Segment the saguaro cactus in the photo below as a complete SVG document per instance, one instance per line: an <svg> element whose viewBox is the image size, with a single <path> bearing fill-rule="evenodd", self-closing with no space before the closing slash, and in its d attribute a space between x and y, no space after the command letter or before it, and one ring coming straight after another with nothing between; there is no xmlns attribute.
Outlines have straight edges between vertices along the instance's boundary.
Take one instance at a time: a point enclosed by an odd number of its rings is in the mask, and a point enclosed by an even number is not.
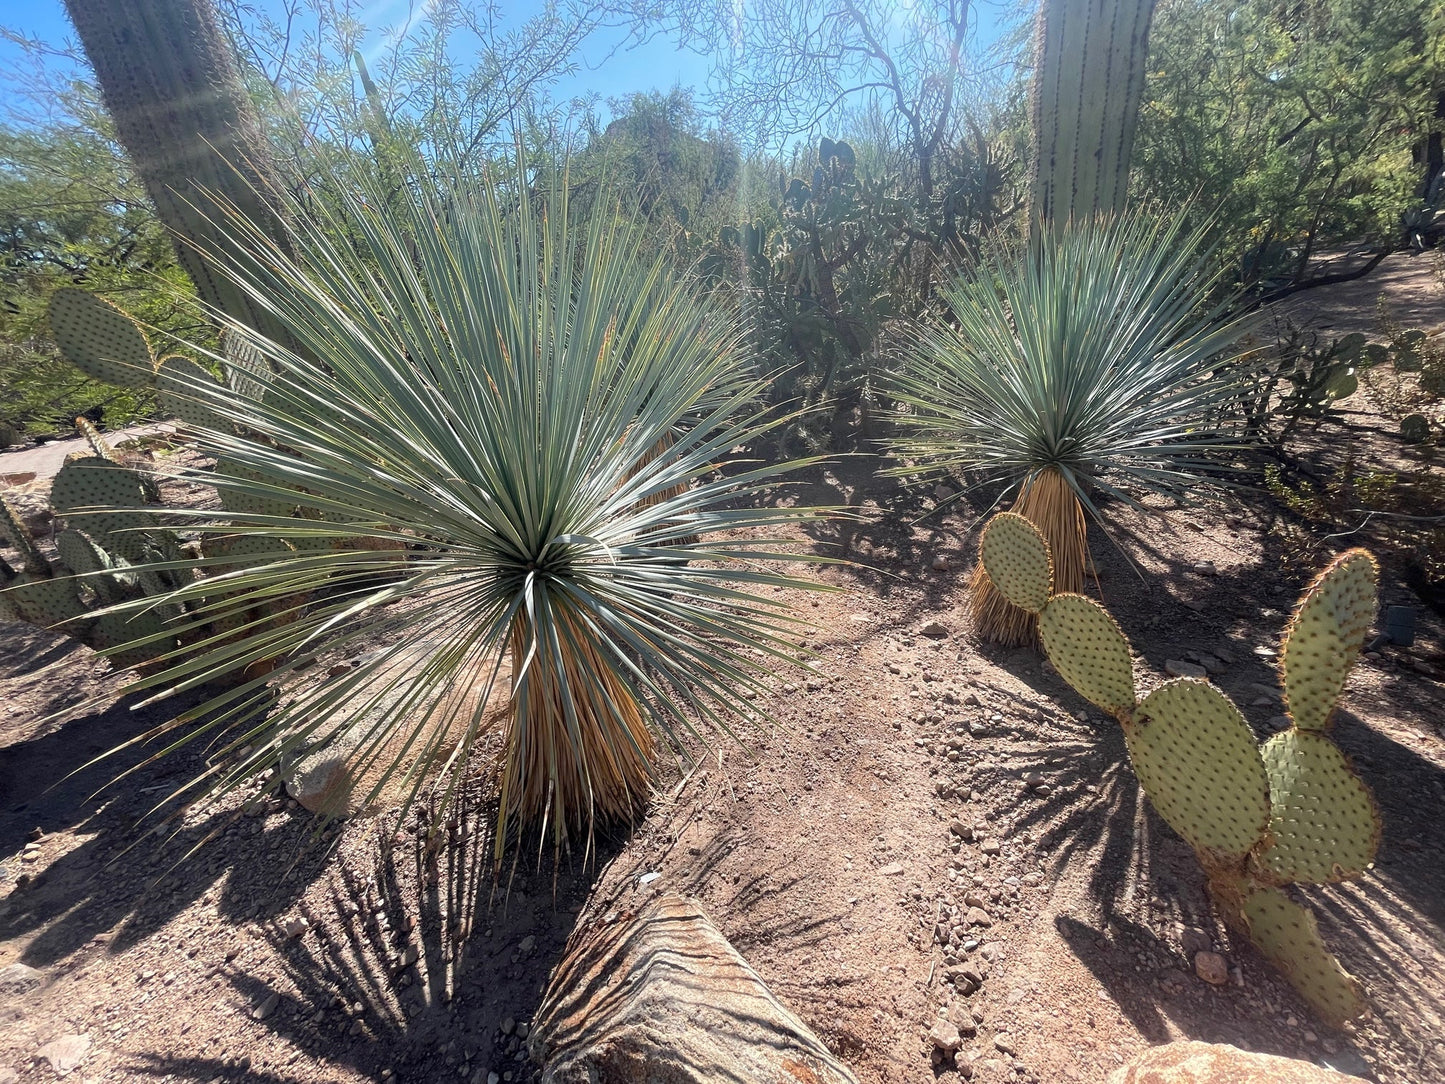
<svg viewBox="0 0 1445 1084"><path fill-rule="evenodd" d="M997 590L1015 605L1038 615L1040 637L1051 663L1076 691L1120 721L1135 774L1160 815L1195 851L1207 875L1209 891L1227 924L1250 937L1327 1022L1337 1025L1365 1011L1360 987L1325 948L1313 915L1283 891L1286 885L1331 883L1358 877L1373 860L1380 840L1380 819L1371 795L1328 736L1330 718L1375 613L1377 570L1371 555L1355 549L1336 558L1305 591L1284 638L1280 676L1293 725L1258 748L1243 716L1225 695L1208 682L1185 678L1167 682L1140 699L1135 687L1130 644L1103 606L1077 593L1052 594L1052 559L1042 535L1024 516L1002 512L983 530L979 558Z"/></svg>
<svg viewBox="0 0 1445 1084"><path fill-rule="evenodd" d="M176 234L179 259L203 300L271 338L287 341L274 321L213 265L203 249L221 240L217 224L225 220L222 208L229 202L273 244L291 251L279 205L273 198L276 181L272 154L242 81L237 61L220 27L211 0L66 0L66 6L97 77L105 105L163 223Z"/></svg>
<svg viewBox="0 0 1445 1084"><path fill-rule="evenodd" d="M1101 212L1123 212L1133 140L1144 80L1148 33L1156 0L1045 0L1039 12L1036 43L1037 68L1033 90L1033 225L1060 225Z"/></svg>

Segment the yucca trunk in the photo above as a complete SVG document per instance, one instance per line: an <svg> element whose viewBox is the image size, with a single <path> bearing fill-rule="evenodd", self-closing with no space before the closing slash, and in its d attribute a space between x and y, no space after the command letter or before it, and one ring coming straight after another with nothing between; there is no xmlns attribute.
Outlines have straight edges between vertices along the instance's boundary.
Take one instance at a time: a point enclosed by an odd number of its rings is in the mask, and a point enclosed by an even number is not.
<svg viewBox="0 0 1445 1084"><path fill-rule="evenodd" d="M1038 18L1036 44L1037 67L1033 89L1032 221L1035 231L1044 226L1058 227L1102 213L1122 213L1125 204L1133 142L1144 80L1148 33L1156 0L1044 0Z"/></svg>
<svg viewBox="0 0 1445 1084"><path fill-rule="evenodd" d="M1084 585L1087 560L1087 528L1082 505L1058 469L1049 467L1027 479L1010 510L1023 516L1035 525L1048 544L1053 561L1052 592L1056 594L1081 592ZM1008 646L1023 646L1037 643L1037 616L1008 602L994 586L980 560L970 582L970 606L977 634L984 640Z"/></svg>
<svg viewBox="0 0 1445 1084"><path fill-rule="evenodd" d="M231 204L270 241L290 256L283 215L275 196L277 184L272 154L244 85L237 61L209 0L66 0L66 6L97 77L104 104L162 222L172 231L181 264L203 301L279 342L288 341L283 331L195 246L220 243L224 204Z"/></svg>
<svg viewBox="0 0 1445 1084"><path fill-rule="evenodd" d="M501 823L495 844L499 858L506 843L507 822L516 818L523 825L552 823L555 838L562 839L578 829L589 838L594 824L630 820L644 807L652 784L655 741L633 690L618 677L616 664L604 658L594 633L567 612L556 616L557 643L536 643L536 627L524 610L514 620L508 646L514 673L510 723L505 737Z"/></svg>

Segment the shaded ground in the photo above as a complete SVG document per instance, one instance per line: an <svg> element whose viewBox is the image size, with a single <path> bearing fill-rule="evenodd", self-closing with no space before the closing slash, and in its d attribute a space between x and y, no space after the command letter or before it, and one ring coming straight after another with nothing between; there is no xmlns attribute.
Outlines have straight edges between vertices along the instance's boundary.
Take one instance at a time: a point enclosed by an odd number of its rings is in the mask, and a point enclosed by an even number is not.
<svg viewBox="0 0 1445 1084"><path fill-rule="evenodd" d="M1380 861L1359 883L1307 892L1330 944L1367 986L1375 1015L1347 1033L1330 1033L1249 946L1237 942L1213 920L1192 853L1155 818L1126 768L1118 727L1078 699L1035 655L976 646L962 614L976 510L908 527L931 503L930 493L873 477L878 461L860 456L812 474L797 500L858 506L863 520L820 527L805 541L856 564L818 572L842 591L799 603L816 619L814 669L780 677L767 704L781 724L663 781L645 819L632 834L603 841L593 865L537 863L531 852L496 885L490 871L490 810L479 786L445 824L387 814L351 822L323 840L295 804L267 798L190 811L176 840L141 835L135 825L204 755L150 765L93 798L124 760L66 773L159 718L119 698L80 708L113 681L90 652L17 625L0 626L0 977L0 1081L57 1079L42 1050L64 1034L87 1037L72 1079L204 1081L529 1080L520 1045L547 973L575 923L656 890L691 892L775 991L870 1083L960 1079L931 1067L926 1032L941 1012L975 1032L964 1047L976 1081L1095 1081L1142 1047L1183 1035L1311 1059L1392 1084L1445 1079L1445 830L1438 815L1445 797L1445 633L1422 607L1418 644L1365 659L1350 681L1336 735L1377 795L1386 821ZM1166 661L1206 652L1225 664L1214 680L1234 697L1262 738L1281 725L1273 675L1257 648L1276 646L1294 598L1337 542L1313 536L1306 556L1258 494L1249 502L1146 515L1107 507L1117 548L1095 533L1101 592L1135 645L1142 680L1157 679ZM946 986L938 925L966 927L962 952L983 982L970 996ZM1235 981L1214 988L1193 975L1191 951L1207 944L1229 957ZM1419 605L1392 563L1385 564L1382 603ZM188 847L213 831L225 838L185 862ZM949 630L941 640L920 635L932 620ZM14 962L39 972L15 982Z"/></svg>

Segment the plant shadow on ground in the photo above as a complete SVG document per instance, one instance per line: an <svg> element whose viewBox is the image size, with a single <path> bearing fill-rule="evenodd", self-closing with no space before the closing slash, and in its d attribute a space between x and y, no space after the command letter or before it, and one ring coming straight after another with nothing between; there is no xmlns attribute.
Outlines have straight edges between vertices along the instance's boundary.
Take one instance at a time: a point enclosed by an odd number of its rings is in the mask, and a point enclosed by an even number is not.
<svg viewBox="0 0 1445 1084"><path fill-rule="evenodd" d="M1191 960L1165 932L1171 926L1200 928L1241 959L1303 1020L1313 1018L1306 1006L1243 937L1229 936L1213 915L1193 853L1156 816L1129 770L1121 731L1115 722L1087 704L1032 653L976 645L976 650L1029 689L1021 700L1016 689L998 689L1019 708L1010 716L1007 767L998 781L1017 796L1000 811L1017 832L1031 832L1048 840L1047 876L1063 879L1082 866L1088 902L1085 914L1058 913L1056 930L1144 1036L1157 1043L1171 1039L1171 1026L1195 1037L1247 1045L1260 1039L1208 1003L1164 996L1176 989L1152 977L1163 964L1187 973ZM1406 1048L1419 1037L1402 1024L1411 1016L1440 1020L1445 1006L1422 978L1445 964L1445 947L1435 934L1445 923L1445 831L1426 796L1445 794L1445 765L1422 754L1411 739L1442 706L1439 686L1404 669L1376 668L1368 676L1369 695L1387 698L1397 722L1387 731L1342 708L1336 712L1333 736L1377 797L1385 825L1377 864L1355 883L1299 890L1319 918L1326 940L1377 1001L1372 1025ZM1142 581L1091 524L1091 549L1098 559L1110 610L1118 618L1143 665L1141 693L1163 680L1166 661L1227 645L1232 658L1225 673L1212 678L1237 704L1261 741L1286 725L1282 705L1258 694L1279 687L1273 659L1255 654L1253 646L1278 646L1290 609L1318 568L1289 566L1267 534L1262 558L1202 577L1154 525L1129 512L1110 516L1109 531L1136 561L1152 566ZM1050 788L1045 798L1017 781L1036 772ZM1386 566L1382 593L1401 590L1397 571ZM1140 954L1154 962L1141 981L1134 963Z"/></svg>
<svg viewBox="0 0 1445 1084"><path fill-rule="evenodd" d="M525 838L494 878L491 830L495 809L476 784L437 827L421 805L401 824L395 811L318 830L315 818L273 794L259 801L225 800L217 810L193 809L178 824L161 819L175 805L157 802L205 768L203 752L186 750L144 765L149 750L134 749L71 773L77 760L99 754L203 699L198 696L140 708L127 698L0 750L0 777L7 805L0 812L0 847L17 852L37 826L50 838L73 837L73 845L32 878L21 875L0 914L0 941L21 945L20 963L63 971L97 950L115 954L142 947L138 967L165 968L145 957L147 942L179 939L216 993L229 985L250 1031L266 1029L309 1056L353 1065L364 1073L420 1065L451 1073L467 1060L502 1071L517 1066L518 1035L501 1024L531 1019L544 981L561 952L597 870L607 865L625 837L601 833L588 861L553 861L550 847ZM188 1057L136 1055L124 1069L132 1074L179 1079L290 1080L283 1068L236 1061L220 1049ZM35 656L37 665L85 649L63 644ZM256 1012L274 992L279 1002L256 1023ZM236 1049L252 1050L254 1036L237 1035ZM304 935L286 928L299 917L308 920ZM196 982L181 960L177 982ZM134 772L113 787L104 785L128 768Z"/></svg>

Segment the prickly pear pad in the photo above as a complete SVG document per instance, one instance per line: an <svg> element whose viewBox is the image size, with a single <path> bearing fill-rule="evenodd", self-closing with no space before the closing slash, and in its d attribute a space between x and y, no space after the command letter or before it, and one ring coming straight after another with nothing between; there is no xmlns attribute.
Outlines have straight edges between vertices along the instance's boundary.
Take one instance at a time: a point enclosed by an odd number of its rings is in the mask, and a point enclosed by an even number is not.
<svg viewBox="0 0 1445 1084"><path fill-rule="evenodd" d="M82 289L62 288L52 294L47 310L53 336L65 358L93 378L121 387L144 388L151 384L152 353L140 326L119 308L99 297Z"/></svg>
<svg viewBox="0 0 1445 1084"><path fill-rule="evenodd" d="M1252 941L1327 1022L1336 1027L1362 1014L1366 1007L1358 982L1344 970L1323 943L1314 915L1277 888L1262 888L1246 896L1241 907Z"/></svg>
<svg viewBox="0 0 1445 1084"><path fill-rule="evenodd" d="M1369 792L1331 740L1324 735L1291 729L1276 735L1263 745L1262 754L1270 782L1273 844L1260 855L1264 871L1281 882L1326 883L1348 880L1359 875L1374 859L1380 839L1381 821Z"/></svg>
<svg viewBox="0 0 1445 1084"><path fill-rule="evenodd" d="M1355 549L1340 555L1318 576L1304 594L1286 633L1281 668L1286 703L1296 726L1310 731L1327 728L1330 716L1375 616L1378 573L1374 559L1365 550Z"/></svg>
<svg viewBox="0 0 1445 1084"><path fill-rule="evenodd" d="M1068 684L1092 703L1117 717L1134 706L1135 698L1131 657L1127 639L1113 618L1098 604L1081 595L1066 594L1054 597L1039 615L1039 630L1043 646L1050 661Z"/></svg>
<svg viewBox="0 0 1445 1084"><path fill-rule="evenodd" d="M1238 865L1263 838L1270 819L1269 780L1250 729L1236 707L1214 686L1192 679L1180 679L1161 686L1143 699L1123 728L1132 765L1152 804L1164 820L1197 851L1206 870Z"/></svg>
<svg viewBox="0 0 1445 1084"><path fill-rule="evenodd" d="M184 423L197 428L227 432L231 429L230 423L204 400L204 390L207 383L220 388L218 382L201 366L190 358L172 354L158 361L155 373L157 404L161 410L178 418Z"/></svg>
<svg viewBox="0 0 1445 1084"><path fill-rule="evenodd" d="M56 475L51 487L51 504L57 514L65 517L66 525L86 532L108 549L132 561L144 561L149 553L144 531L157 526L155 517L143 509L144 493L138 472L97 457L91 457L67 462Z"/></svg>
<svg viewBox="0 0 1445 1084"><path fill-rule="evenodd" d="M1004 512L992 518L982 532L979 545L980 559L993 584L1009 602L1031 613L1040 613L1048 602L1052 579L1052 563L1047 544L1039 531L1028 519L1016 513Z"/></svg>

